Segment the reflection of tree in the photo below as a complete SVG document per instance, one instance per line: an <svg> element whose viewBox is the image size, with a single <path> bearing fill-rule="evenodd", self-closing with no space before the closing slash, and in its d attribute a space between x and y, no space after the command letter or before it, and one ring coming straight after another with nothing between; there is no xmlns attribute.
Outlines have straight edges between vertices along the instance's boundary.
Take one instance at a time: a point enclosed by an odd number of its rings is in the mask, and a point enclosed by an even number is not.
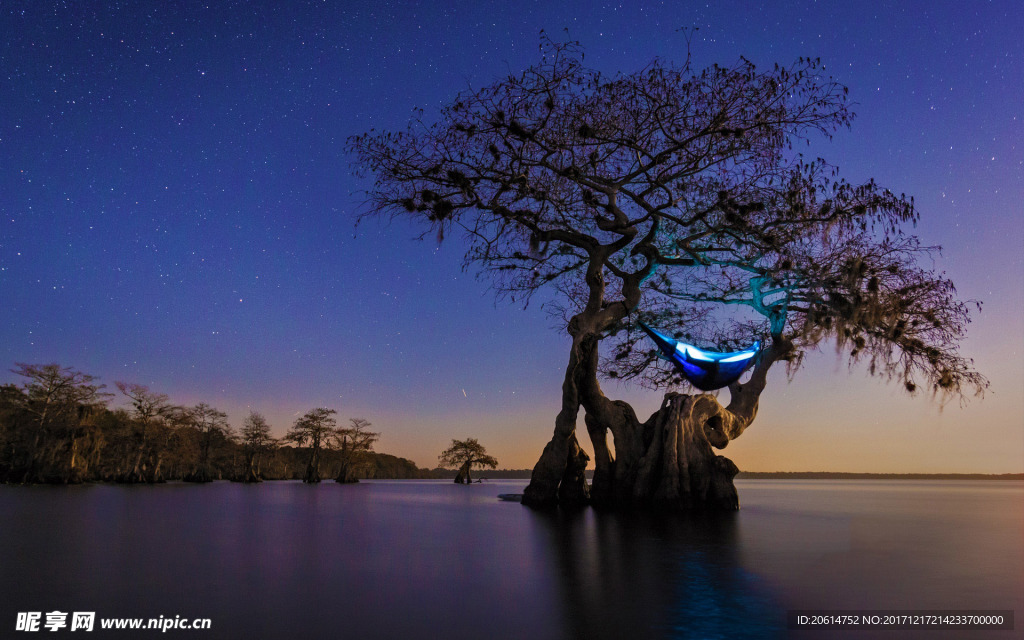
<svg viewBox="0 0 1024 640"><path fill-rule="evenodd" d="M538 513L536 518L544 523L556 559L566 619L566 638L784 638L784 615L741 565L736 549L738 543L736 513L696 513L681 517L648 517L641 513L614 513L589 511Z"/></svg>

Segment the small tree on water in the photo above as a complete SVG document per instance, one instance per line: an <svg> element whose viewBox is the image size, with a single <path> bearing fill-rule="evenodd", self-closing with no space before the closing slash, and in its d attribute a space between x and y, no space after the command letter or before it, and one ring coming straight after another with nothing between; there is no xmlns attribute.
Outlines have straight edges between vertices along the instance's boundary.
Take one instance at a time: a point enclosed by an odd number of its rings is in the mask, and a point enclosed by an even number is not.
<svg viewBox="0 0 1024 640"><path fill-rule="evenodd" d="M473 466L495 469L498 464L497 459L487 454L485 448L474 438L469 438L461 441L453 439L451 446L439 455L439 465L446 468L457 467L458 473L454 481L458 484L468 484L472 482L471 471Z"/></svg>

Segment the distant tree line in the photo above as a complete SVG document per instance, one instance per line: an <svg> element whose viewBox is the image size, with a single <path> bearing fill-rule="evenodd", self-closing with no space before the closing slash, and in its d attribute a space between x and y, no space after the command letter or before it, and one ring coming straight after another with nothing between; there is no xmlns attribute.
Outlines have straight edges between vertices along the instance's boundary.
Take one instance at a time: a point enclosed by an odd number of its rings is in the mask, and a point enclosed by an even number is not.
<svg viewBox="0 0 1024 640"><path fill-rule="evenodd" d="M301 479L311 483L326 478L355 483L361 478L404 478L445 477L445 470L420 470L412 461L371 451L380 434L367 430L371 423L361 418L351 419L348 426L337 427L333 409L315 408L298 419L282 440L273 439L270 426L261 414L252 410L238 432L230 426L225 413L205 403L189 407L174 405L166 395L137 384L116 381L117 394L110 392L93 376L56 364L39 365L18 363L12 371L24 380L19 384L0 384L0 482L66 484L97 481L124 483L157 483L176 480L204 483L221 479L255 483L265 479ZM112 408L108 405L119 395L128 402L126 407Z"/></svg>

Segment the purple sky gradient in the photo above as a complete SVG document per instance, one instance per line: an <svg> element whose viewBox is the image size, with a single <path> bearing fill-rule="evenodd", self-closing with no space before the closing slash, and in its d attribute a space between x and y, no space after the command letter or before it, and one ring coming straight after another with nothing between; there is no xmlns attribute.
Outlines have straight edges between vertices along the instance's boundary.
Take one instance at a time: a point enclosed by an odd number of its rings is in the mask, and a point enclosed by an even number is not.
<svg viewBox="0 0 1024 640"><path fill-rule="evenodd" d="M60 362L103 378L147 384L183 405L206 401L227 412L237 427L250 407L262 411L281 435L297 415L317 406L334 407L342 417L366 417L383 434L377 448L430 467L451 438L477 437L507 467L531 467L554 427L568 343L541 308L496 303L486 283L462 271L459 239L416 241L419 230L401 223L353 225L366 184L352 177L343 142L353 133L403 127L414 106L432 114L462 89L480 87L536 61L540 29L558 38L565 28L587 48L586 63L611 73L639 69L655 56L679 60L686 54L680 27L699 27L692 43L696 65L734 62L741 54L761 66L818 56L857 102L854 128L809 149L839 166L852 183L873 177L884 187L914 195L923 218L916 231L924 242L945 247L936 265L956 282L962 298L985 301L962 348L993 384L987 398L944 407L848 368L830 347L812 356L790 384L782 371L774 373L755 424L725 452L743 469L905 472L1022 472L1024 468L1024 51L1019 35L1024 19L1019 1L998 2L840 3L683 2L603 4L578 2L320 3L5 3L0 13L0 382L14 382L13 362ZM605 383L608 394L632 401L642 416L657 408L660 394Z"/></svg>

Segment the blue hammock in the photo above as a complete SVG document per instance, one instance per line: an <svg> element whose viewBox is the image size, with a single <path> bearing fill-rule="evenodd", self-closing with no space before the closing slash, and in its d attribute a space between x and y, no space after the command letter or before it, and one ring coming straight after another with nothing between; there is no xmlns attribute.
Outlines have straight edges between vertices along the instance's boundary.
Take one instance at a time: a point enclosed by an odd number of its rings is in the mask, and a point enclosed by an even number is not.
<svg viewBox="0 0 1024 640"><path fill-rule="evenodd" d="M662 357L672 363L679 372L695 387L704 391L711 391L725 387L734 382L753 364L761 343L755 342L753 346L743 351L727 353L708 352L675 340L640 322L640 326L659 347Z"/></svg>

